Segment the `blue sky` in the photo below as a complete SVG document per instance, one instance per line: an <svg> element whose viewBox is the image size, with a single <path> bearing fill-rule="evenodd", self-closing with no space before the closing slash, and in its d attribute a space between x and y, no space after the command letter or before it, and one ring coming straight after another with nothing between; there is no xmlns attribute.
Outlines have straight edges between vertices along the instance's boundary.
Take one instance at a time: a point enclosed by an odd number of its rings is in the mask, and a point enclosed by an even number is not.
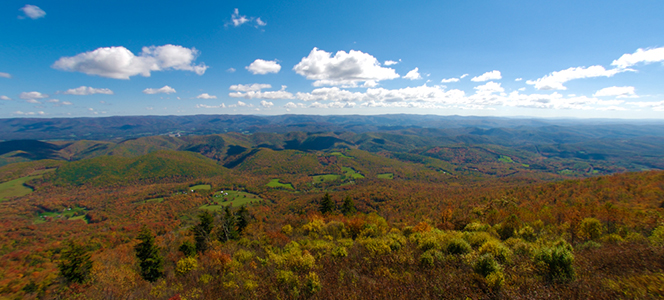
<svg viewBox="0 0 664 300"><path fill-rule="evenodd" d="M257 114L376 114L399 113L453 115L601 118L662 118L664 114L664 1L266 1L25 1L3 0L0 7L0 118L23 117L75 117L125 115Z"/></svg>

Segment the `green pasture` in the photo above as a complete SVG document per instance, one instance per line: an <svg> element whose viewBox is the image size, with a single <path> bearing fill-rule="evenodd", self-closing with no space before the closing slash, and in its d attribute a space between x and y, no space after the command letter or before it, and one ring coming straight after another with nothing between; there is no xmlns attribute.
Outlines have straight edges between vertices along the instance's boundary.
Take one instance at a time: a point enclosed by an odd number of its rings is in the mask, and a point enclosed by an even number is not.
<svg viewBox="0 0 664 300"><path fill-rule="evenodd" d="M82 220L86 222L85 217L87 209L80 207L74 207L72 208L67 208L60 211L44 212L39 214L37 218L33 222L34 224L45 223L45 217L58 218L63 218L69 220Z"/></svg>
<svg viewBox="0 0 664 300"><path fill-rule="evenodd" d="M191 185L190 190L194 191L199 190L210 190L212 186L205 184L202 185L198 185L192 186Z"/></svg>
<svg viewBox="0 0 664 300"><path fill-rule="evenodd" d="M34 191L23 184L32 179L41 177L41 175L37 175L35 176L28 176L9 181L8 182L0 183L0 202L9 199L7 198L24 196Z"/></svg>
<svg viewBox="0 0 664 300"><path fill-rule="evenodd" d="M339 180L341 176L340 175L332 174L327 174L323 175L320 175L312 176L312 179L313 183L319 183L328 182L332 181Z"/></svg>
<svg viewBox="0 0 664 300"><path fill-rule="evenodd" d="M336 152L331 152L330 155L342 157L352 159L354 158L349 156L344 155L342 152L334 151Z"/></svg>
<svg viewBox="0 0 664 300"><path fill-rule="evenodd" d="M148 199L138 202L137 203L137 204L152 203L161 203L166 199L163 197L160 197L156 198L152 198Z"/></svg>
<svg viewBox="0 0 664 300"><path fill-rule="evenodd" d="M279 188L294 189L294 187L289 183L281 183L280 184L279 179L273 179L268 183L265 185L268 187L275 188Z"/></svg>
<svg viewBox="0 0 664 300"><path fill-rule="evenodd" d="M210 211L220 210L228 206L235 207L239 207L254 202L259 202L263 200L260 197L254 194L238 191L223 191L229 195L223 195L219 192L215 193L212 199L213 204L207 204L199 207L199 209L212 210Z"/></svg>
<svg viewBox="0 0 664 300"><path fill-rule="evenodd" d="M358 173L353 169L348 167L342 167L342 172L344 172L346 176L352 178L352 179L356 179L365 178L362 174Z"/></svg>
<svg viewBox="0 0 664 300"><path fill-rule="evenodd" d="M377 178L382 179L391 179L389 180L393 179L394 175L393 173L382 173L384 174L379 174L378 173Z"/></svg>
<svg viewBox="0 0 664 300"><path fill-rule="evenodd" d="M498 160L498 161L506 163L514 163L514 162L511 157L507 156L501 155L499 159Z"/></svg>

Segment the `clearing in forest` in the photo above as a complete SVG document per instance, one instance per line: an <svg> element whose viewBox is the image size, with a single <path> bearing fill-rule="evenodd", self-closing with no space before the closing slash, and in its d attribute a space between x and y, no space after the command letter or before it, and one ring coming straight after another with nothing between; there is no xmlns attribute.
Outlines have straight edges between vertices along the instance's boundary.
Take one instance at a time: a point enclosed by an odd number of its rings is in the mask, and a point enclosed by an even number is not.
<svg viewBox="0 0 664 300"><path fill-rule="evenodd" d="M382 179L391 179L389 180L393 179L394 175L393 173L382 173L384 174L379 174L378 173L377 178Z"/></svg>
<svg viewBox="0 0 664 300"><path fill-rule="evenodd" d="M294 187L289 183L282 183L278 182L281 180L277 179L271 179L269 183L266 184L267 187L275 188L279 188L294 189Z"/></svg>
<svg viewBox="0 0 664 300"><path fill-rule="evenodd" d="M249 193L240 191L224 191L215 193L209 203L198 208L200 209L211 210L220 210L227 206L235 207L239 207L254 202L259 202L263 200L260 197L254 194Z"/></svg>
<svg viewBox="0 0 664 300"><path fill-rule="evenodd" d="M190 189L191 191L200 190L210 190L211 188L211 186L207 184L201 184L203 185L199 185L191 186Z"/></svg>
<svg viewBox="0 0 664 300"><path fill-rule="evenodd" d="M67 220L81 220L87 223L87 221L85 218L86 212L89 211L85 208L76 206L71 208L65 208L61 211L42 212L38 216L33 222L35 224L44 223L46 220L46 218L61 218Z"/></svg>
<svg viewBox="0 0 664 300"><path fill-rule="evenodd" d="M17 179L2 183L0 183L0 202L12 197L19 197L24 196L32 192L33 189L23 184L32 179L41 177L41 175L37 175L35 176L30 176L22 177Z"/></svg>

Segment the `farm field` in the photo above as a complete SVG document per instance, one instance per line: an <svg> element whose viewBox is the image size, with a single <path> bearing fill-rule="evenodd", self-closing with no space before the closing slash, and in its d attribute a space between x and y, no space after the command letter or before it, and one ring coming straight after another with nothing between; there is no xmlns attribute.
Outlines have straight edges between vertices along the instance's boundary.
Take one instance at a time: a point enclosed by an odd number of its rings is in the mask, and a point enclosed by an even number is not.
<svg viewBox="0 0 664 300"><path fill-rule="evenodd" d="M32 189L24 185L27 181L37 178L41 177L41 175L37 175L33 176L28 176L9 181L8 182L0 183L0 202L9 199L7 198L24 196L34 191Z"/></svg>
<svg viewBox="0 0 664 300"><path fill-rule="evenodd" d="M276 188L294 189L293 185L289 183L281 183L279 179L271 179L266 185L267 187Z"/></svg>
<svg viewBox="0 0 664 300"><path fill-rule="evenodd" d="M227 206L236 207L247 205L253 203L262 201L261 198L254 194L244 192L240 191L223 191L229 195L217 196L221 194L217 194L216 192L211 201L215 204L207 204L198 208L200 209L209 210L213 211L220 210Z"/></svg>

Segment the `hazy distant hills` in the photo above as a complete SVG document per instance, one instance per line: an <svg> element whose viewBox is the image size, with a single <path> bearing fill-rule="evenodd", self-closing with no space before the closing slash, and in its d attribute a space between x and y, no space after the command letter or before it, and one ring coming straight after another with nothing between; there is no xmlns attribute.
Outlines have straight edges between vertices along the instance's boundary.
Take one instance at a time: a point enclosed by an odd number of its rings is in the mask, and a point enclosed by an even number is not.
<svg viewBox="0 0 664 300"><path fill-rule="evenodd" d="M523 134L529 132L533 136L545 133L552 139L558 134L564 136L616 137L653 135L664 136L664 122L645 121L597 120L557 120L479 117L420 115L409 115L405 115L345 116L286 115L274 116L224 115L168 116L124 116L97 118L72 118L32 119L28 118L0 119L0 140L34 139L39 140L99 140L122 139L168 134L203 135L231 132L244 132L248 133L263 132L285 133L297 131L306 132L352 132L356 133L399 130L414 128L450 129L461 128L469 128L469 133L478 136L496 136L507 134L519 133L521 138L529 138ZM507 128L513 130L504 132Z"/></svg>

